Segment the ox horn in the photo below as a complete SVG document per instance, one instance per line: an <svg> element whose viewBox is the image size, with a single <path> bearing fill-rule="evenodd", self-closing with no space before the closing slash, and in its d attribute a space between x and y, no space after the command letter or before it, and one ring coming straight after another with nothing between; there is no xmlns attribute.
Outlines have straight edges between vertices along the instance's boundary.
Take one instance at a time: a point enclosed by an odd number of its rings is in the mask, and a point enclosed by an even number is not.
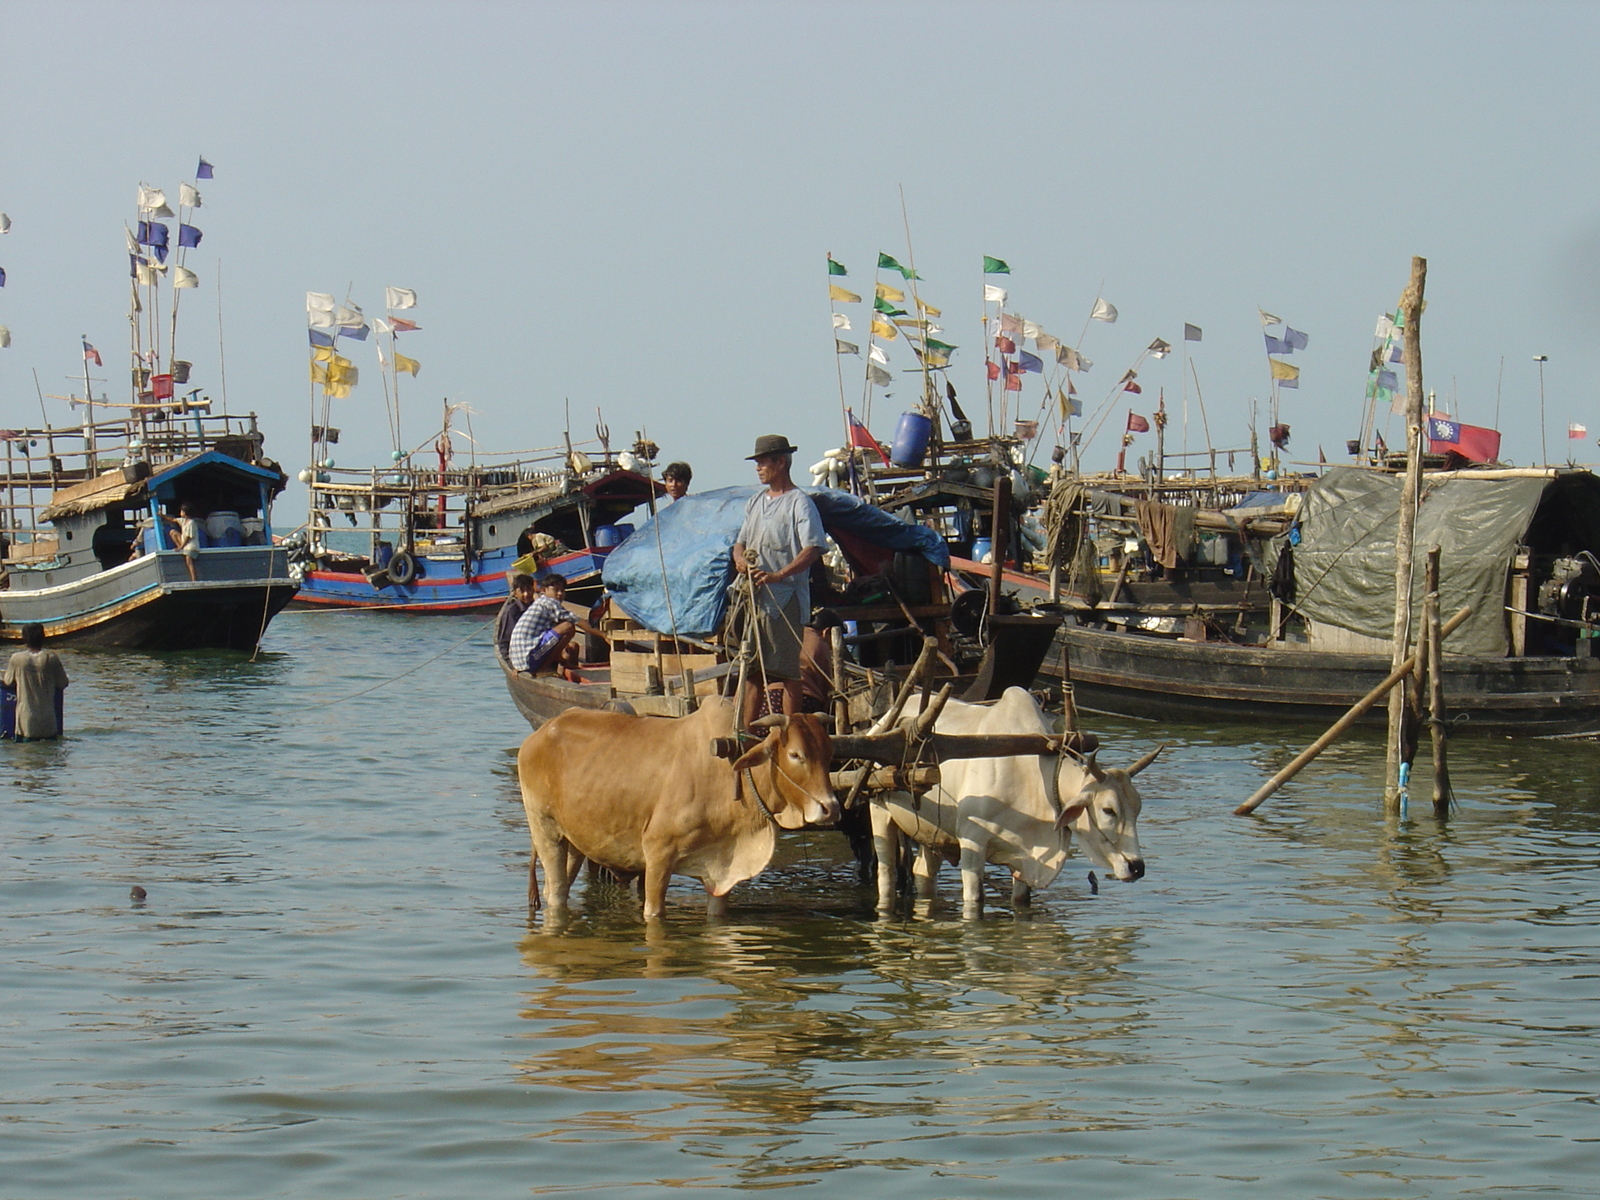
<svg viewBox="0 0 1600 1200"><path fill-rule="evenodd" d="M1150 765L1167 746L1164 742L1135 762L1127 771L1130 778L1136 775Z"/></svg>
<svg viewBox="0 0 1600 1200"><path fill-rule="evenodd" d="M1098 751L1089 754L1083 765L1097 782L1104 782L1107 777L1106 772L1098 766L1096 761Z"/></svg>
<svg viewBox="0 0 1600 1200"><path fill-rule="evenodd" d="M789 723L789 717L785 714L771 714L753 720L749 727L753 729L768 729L777 728L781 730L787 730Z"/></svg>

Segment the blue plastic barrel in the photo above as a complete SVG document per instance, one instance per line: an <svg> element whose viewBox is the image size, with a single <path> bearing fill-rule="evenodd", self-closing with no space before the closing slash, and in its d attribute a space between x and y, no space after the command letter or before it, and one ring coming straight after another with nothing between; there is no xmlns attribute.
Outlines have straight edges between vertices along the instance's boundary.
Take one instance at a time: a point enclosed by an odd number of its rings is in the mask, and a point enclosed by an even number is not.
<svg viewBox="0 0 1600 1200"><path fill-rule="evenodd" d="M921 467L925 458L931 433L931 419L917 412L907 412L902 415L893 440L890 458L894 465L904 467Z"/></svg>
<svg viewBox="0 0 1600 1200"><path fill-rule="evenodd" d="M634 524L629 522L619 522L612 527L617 531L619 543L625 540L632 535L635 530Z"/></svg>
<svg viewBox="0 0 1600 1200"><path fill-rule="evenodd" d="M981 563L986 555L992 554L993 546L992 538L987 537L973 539L971 560Z"/></svg>
<svg viewBox="0 0 1600 1200"><path fill-rule="evenodd" d="M593 530L594 546L598 548L609 548L614 547L620 543L624 535L619 534L619 528L614 525L600 525Z"/></svg>

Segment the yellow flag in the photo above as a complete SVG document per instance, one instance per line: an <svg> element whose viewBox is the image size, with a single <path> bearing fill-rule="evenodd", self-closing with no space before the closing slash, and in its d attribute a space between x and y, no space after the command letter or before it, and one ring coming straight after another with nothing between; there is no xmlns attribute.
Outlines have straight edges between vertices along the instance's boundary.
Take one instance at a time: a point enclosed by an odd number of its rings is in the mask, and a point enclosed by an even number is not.
<svg viewBox="0 0 1600 1200"><path fill-rule="evenodd" d="M934 318L939 318L942 314L942 310L935 307L923 301L919 297L916 301L918 307L927 317Z"/></svg>
<svg viewBox="0 0 1600 1200"><path fill-rule="evenodd" d="M327 380L327 370L325 366L315 361L310 363L310 378L312 383L326 384Z"/></svg>
<svg viewBox="0 0 1600 1200"><path fill-rule="evenodd" d="M1269 358L1272 380L1297 380L1300 373L1299 367L1274 359Z"/></svg>
<svg viewBox="0 0 1600 1200"><path fill-rule="evenodd" d="M881 282L876 284L876 294L878 298L897 303L905 302L905 293Z"/></svg>
<svg viewBox="0 0 1600 1200"><path fill-rule="evenodd" d="M331 361L335 355L331 347L319 347L311 348L311 355L313 360L325 363Z"/></svg>
<svg viewBox="0 0 1600 1200"><path fill-rule="evenodd" d="M393 357L396 372L406 372L416 377L420 369L420 362L396 352Z"/></svg>
<svg viewBox="0 0 1600 1200"><path fill-rule="evenodd" d="M891 324L875 316L871 324L871 329L873 334L886 340L895 340L898 336L898 330Z"/></svg>
<svg viewBox="0 0 1600 1200"><path fill-rule="evenodd" d="M860 296L836 285L830 284L829 289L830 299L835 302L857 303L861 301Z"/></svg>
<svg viewBox="0 0 1600 1200"><path fill-rule="evenodd" d="M325 386L325 395L331 398L348 398L351 392L351 385L344 383L330 383Z"/></svg>

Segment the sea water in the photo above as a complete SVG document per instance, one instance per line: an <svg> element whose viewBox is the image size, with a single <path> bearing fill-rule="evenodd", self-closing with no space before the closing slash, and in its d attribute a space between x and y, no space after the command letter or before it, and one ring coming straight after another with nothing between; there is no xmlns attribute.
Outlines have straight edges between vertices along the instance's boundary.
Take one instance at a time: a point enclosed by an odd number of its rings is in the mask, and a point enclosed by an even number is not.
<svg viewBox="0 0 1600 1200"><path fill-rule="evenodd" d="M1420 795L1403 821L1381 813L1381 745L1367 734L1338 745L1248 820L1229 812L1318 730L1154 725L1089 716L1113 764L1169 743L1141 777L1146 879L1090 888L1079 856L1027 913L1012 913L999 875L984 921L962 922L953 872L942 880L944 903L878 918L837 833L785 835L773 869L735 893L730 919L709 923L693 883L673 887L666 921L646 927L626 891L595 887L560 925L526 911L527 836L514 781L514 751L528 731L508 699L478 620L318 612L280 616L258 656L68 653L68 738L0 748L0 1197L493 1197L556 1194L653 1196L712 1189L911 1197L1353 1197L1594 1195L1600 1164L1600 797L1600 750L1584 745L1459 739L1451 746L1459 807L1442 823Z"/></svg>

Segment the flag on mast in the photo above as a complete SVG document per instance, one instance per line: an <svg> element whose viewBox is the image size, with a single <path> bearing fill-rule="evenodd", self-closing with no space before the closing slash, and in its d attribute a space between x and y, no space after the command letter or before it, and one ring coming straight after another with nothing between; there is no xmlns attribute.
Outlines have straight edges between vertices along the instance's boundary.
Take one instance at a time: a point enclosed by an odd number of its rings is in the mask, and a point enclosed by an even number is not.
<svg viewBox="0 0 1600 1200"><path fill-rule="evenodd" d="M1114 323L1118 317L1118 312L1116 308L1102 298L1097 298L1091 314L1091 319L1098 320L1108 323Z"/></svg>
<svg viewBox="0 0 1600 1200"><path fill-rule="evenodd" d="M864 424L857 419L851 409L846 409L850 447L868 449L877 453L884 465L889 465L890 459L880 443L876 440Z"/></svg>
<svg viewBox="0 0 1600 1200"><path fill-rule="evenodd" d="M827 259L828 265L828 271L830 276L847 276L848 272L844 265L840 262L834 259L830 254Z"/></svg>
<svg viewBox="0 0 1600 1200"><path fill-rule="evenodd" d="M212 164L200 156L196 172L196 179L210 179L214 178L214 169Z"/></svg>
<svg viewBox="0 0 1600 1200"><path fill-rule="evenodd" d="M91 361L97 366L104 366L100 352L84 338L82 339L83 351L83 357L85 361Z"/></svg>
<svg viewBox="0 0 1600 1200"><path fill-rule="evenodd" d="M984 254L983 259L983 274L1010 274L1010 269L1007 262Z"/></svg>

